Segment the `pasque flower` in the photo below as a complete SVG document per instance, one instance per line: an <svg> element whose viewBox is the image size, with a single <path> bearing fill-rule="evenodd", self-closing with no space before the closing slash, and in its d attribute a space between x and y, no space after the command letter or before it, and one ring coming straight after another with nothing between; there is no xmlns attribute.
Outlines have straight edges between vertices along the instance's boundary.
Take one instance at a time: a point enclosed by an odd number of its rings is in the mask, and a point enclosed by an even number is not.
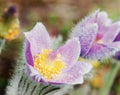
<svg viewBox="0 0 120 95"><path fill-rule="evenodd" d="M25 32L26 41L25 50L25 54L27 66L27 68L26 70L30 77L34 80L38 82L48 83L57 84L78 84L83 83L83 75L87 73L91 70L92 67L90 63L84 62L78 62L79 55L81 50L80 44L78 39L76 38L71 39L67 41L64 45L59 48L55 50L53 50L51 44L49 35L46 29L42 23L37 23L33 29L29 32Z"/></svg>
<svg viewBox="0 0 120 95"><path fill-rule="evenodd" d="M79 40L81 44L80 43L81 47L81 51L80 55L85 58L94 59L100 59L107 58L115 54L120 48L120 42L118 41L114 41L114 40L120 31L120 21L113 23L111 19L109 18L108 17L107 13L103 11L102 12L98 10L99 11L94 12L94 13L87 17L82 21L76 25L73 29L72 34L72 36L77 37L79 37Z"/></svg>

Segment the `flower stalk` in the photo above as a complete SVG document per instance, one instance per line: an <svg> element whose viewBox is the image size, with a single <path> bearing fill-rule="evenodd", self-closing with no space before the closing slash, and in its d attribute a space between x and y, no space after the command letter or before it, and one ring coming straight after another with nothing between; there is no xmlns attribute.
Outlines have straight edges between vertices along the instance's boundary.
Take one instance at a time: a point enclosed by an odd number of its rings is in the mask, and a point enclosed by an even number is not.
<svg viewBox="0 0 120 95"><path fill-rule="evenodd" d="M19 78L19 80L17 80L17 83L12 83L15 82L15 78L12 79L10 85L7 89L7 95L12 95L10 94L15 95L45 95L52 92L57 90L61 88L59 87L50 85L40 84L39 84L32 80L23 72L19 75L21 75ZM16 76L18 76L17 74Z"/></svg>
<svg viewBox="0 0 120 95"><path fill-rule="evenodd" d="M117 74L120 69L120 64L116 62L113 64L112 63L112 67L108 74L108 76L107 76L103 86L100 91L100 94L98 95L108 95L113 83L115 78Z"/></svg>
<svg viewBox="0 0 120 95"><path fill-rule="evenodd" d="M2 52L3 48L5 44L5 40L4 39L0 39L0 55Z"/></svg>
<svg viewBox="0 0 120 95"><path fill-rule="evenodd" d="M59 89L59 87L55 86L40 84L39 84L34 81L30 79L29 78L24 72L19 82L18 89L18 94L21 95L46 95L46 94Z"/></svg>

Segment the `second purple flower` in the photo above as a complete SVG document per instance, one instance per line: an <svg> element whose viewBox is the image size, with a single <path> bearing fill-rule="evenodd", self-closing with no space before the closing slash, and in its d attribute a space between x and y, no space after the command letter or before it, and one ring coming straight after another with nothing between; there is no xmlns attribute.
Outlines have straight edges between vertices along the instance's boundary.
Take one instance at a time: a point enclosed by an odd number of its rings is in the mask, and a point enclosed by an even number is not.
<svg viewBox="0 0 120 95"><path fill-rule="evenodd" d="M80 56L85 57L83 58L94 59L100 59L107 58L113 55L118 51L120 50L120 43L118 40L117 42L115 41L114 40L120 31L120 21L113 23L111 19L109 18L108 17L107 13L103 11L102 12L98 11L96 11L96 12L87 17L81 22L77 24L73 30L72 35L74 37L79 37L79 40L81 44L81 51Z"/></svg>

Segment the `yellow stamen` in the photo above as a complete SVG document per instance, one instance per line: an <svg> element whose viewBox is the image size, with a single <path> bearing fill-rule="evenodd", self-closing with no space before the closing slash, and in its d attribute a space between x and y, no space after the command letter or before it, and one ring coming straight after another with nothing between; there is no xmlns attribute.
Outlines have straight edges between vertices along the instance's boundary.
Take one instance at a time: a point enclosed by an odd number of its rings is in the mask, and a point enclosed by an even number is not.
<svg viewBox="0 0 120 95"><path fill-rule="evenodd" d="M99 61L95 60L97 61L91 61L92 64L94 68L100 67L98 66L100 65Z"/></svg>
<svg viewBox="0 0 120 95"><path fill-rule="evenodd" d="M43 49L41 53L42 54L38 54L35 56L34 65L34 66L40 73L45 79L53 79L54 78L61 73L62 69L66 66L65 65L64 61L60 59L61 57L60 53L59 55L58 53L57 58L53 59L50 59L49 56L49 54L53 51L49 49Z"/></svg>
<svg viewBox="0 0 120 95"><path fill-rule="evenodd" d="M92 87L97 88L101 88L103 84L103 77L100 73L96 73L96 75L92 78L94 79L90 80L90 83Z"/></svg>

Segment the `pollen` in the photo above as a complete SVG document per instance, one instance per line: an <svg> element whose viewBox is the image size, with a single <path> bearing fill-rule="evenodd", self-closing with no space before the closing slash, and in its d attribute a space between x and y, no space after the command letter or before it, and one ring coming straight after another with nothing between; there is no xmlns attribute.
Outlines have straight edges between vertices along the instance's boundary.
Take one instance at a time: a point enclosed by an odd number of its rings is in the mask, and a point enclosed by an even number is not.
<svg viewBox="0 0 120 95"><path fill-rule="evenodd" d="M99 67L100 64L99 61L95 60L96 61L91 61L91 63L95 69L96 68Z"/></svg>
<svg viewBox="0 0 120 95"><path fill-rule="evenodd" d="M59 75L62 71L62 70L65 66L65 64L63 60L61 59L61 55L59 54L56 55L58 56L54 59L50 59L49 54L53 51L50 49L43 49L41 53L42 54L38 54L35 56L34 65L34 66L40 73L45 79L49 80L57 77L57 75Z"/></svg>

